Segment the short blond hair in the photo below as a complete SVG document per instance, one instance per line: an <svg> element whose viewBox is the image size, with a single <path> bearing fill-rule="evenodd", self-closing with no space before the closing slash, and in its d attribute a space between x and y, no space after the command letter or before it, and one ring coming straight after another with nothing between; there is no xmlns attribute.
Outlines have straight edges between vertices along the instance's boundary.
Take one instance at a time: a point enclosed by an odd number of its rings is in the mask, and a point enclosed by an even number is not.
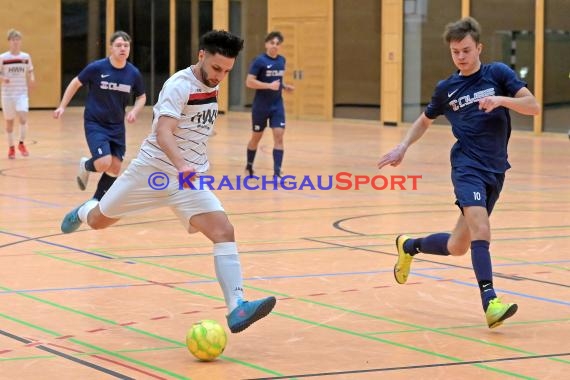
<svg viewBox="0 0 570 380"><path fill-rule="evenodd" d="M7 34L7 39L10 40L18 38L22 38L22 33L19 31L15 29L10 29Z"/></svg>

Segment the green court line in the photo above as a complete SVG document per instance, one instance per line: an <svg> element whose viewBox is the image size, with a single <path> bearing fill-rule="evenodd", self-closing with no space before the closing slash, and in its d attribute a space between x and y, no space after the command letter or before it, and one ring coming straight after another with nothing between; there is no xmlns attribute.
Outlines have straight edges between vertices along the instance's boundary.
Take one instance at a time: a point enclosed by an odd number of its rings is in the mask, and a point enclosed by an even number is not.
<svg viewBox="0 0 570 380"><path fill-rule="evenodd" d="M264 293L282 297L292 298L296 300L329 308L370 318L377 319L392 323L423 330L424 331L429 331L453 337L500 348L533 356L538 354L512 347L498 344L457 334L436 329L409 323L388 318L360 312L308 299L294 297L284 293L281 293L270 290L249 285L244 285L245 288L256 290ZM135 259L134 261L167 270L210 280L216 281L215 277L166 266L143 260ZM570 361L556 358L549 358L550 360L559 361L570 364ZM94 252L103 253L110 256L117 256L107 252L98 250ZM83 263L69 260L76 265L84 265ZM184 291L189 291L188 289L177 287L175 288ZM53 257L59 259L59 257Z"/></svg>
<svg viewBox="0 0 570 380"><path fill-rule="evenodd" d="M68 338L67 340L83 347L87 347L100 353L104 353L109 355L141 366L173 377L179 379L188 380L188 377L178 374L163 368L158 367L140 360L135 359L85 342L76 338ZM54 331L28 322L23 320L0 313L0 317L25 326L42 332L55 337L63 336L63 335ZM54 306L56 304L49 301L43 300L32 296L31 299ZM0 288L9 289L2 286Z"/></svg>
<svg viewBox="0 0 570 380"><path fill-rule="evenodd" d="M352 335L375 340L389 344L434 356L440 357L457 362L462 362L463 360L449 356L411 346L403 345L399 343L379 338L356 332L314 322L290 315L273 311L272 313L282 317L299 321L317 326L334 330ZM338 307L301 298L294 298L297 300L343 311L345 312L405 325L421 329L422 326L410 324L385 318ZM123 273L61 257L51 255L40 252L35 252L43 256L77 265L112 273L125 277L133 279L138 277ZM143 260L134 260L134 261L172 271L186 274L190 274L194 276L211 280L215 280L214 277L165 266L158 264L146 262ZM499 345L476 339L450 333L440 332L446 335L450 335L454 337L470 340L474 342L487 344L532 355L536 354L506 346ZM502 373L521 378L528 378L523 375L506 371L481 364L473 364L475 366L497 372ZM244 286L244 287L275 295L289 297L288 295L250 286ZM173 287L174 289L198 295L203 293L188 290L187 288ZM206 295L208 298L223 301L223 298ZM438 332L437 330L428 328L423 328L424 331L433 331ZM116 255L100 251L97 252L106 254L112 257ZM141 279L147 283L148 280Z"/></svg>
<svg viewBox="0 0 570 380"><path fill-rule="evenodd" d="M562 319L545 320L527 321L518 322L516 321L510 321L509 324L510 326L515 325L531 325L545 323L568 322L570 319L564 318ZM422 332L426 330L420 329L408 329L404 330L383 331L375 332L370 332L366 334L373 335L381 335L399 333L407 333ZM435 330L453 330L458 329L481 328L485 328L488 326L485 324L475 324L471 325L463 325L435 328Z"/></svg>
<svg viewBox="0 0 570 380"><path fill-rule="evenodd" d="M38 297L24 293L15 293L21 296L46 304L58 309L63 310L105 323L115 326L119 326L128 330L159 340L164 341L182 347L186 347L185 342L178 341L156 334L130 326L122 326L117 322L89 313L75 309ZM153 369L160 372L165 371L164 373L170 373L168 370L134 359L128 357L103 348L91 345L88 343L77 340L71 337L68 341L74 342L83 346L88 347L107 354ZM227 357L222 355L221 358L238 363L251 368L277 376L284 376L280 373L251 363L244 362L234 358ZM0 315L6 318L44 332L57 337L62 335L32 324L5 315L0 313ZM191 293L218 300L224 300L219 297L214 297L198 292L191 292ZM0 289L7 291L14 292L14 290L0 285ZM95 267L92 269L105 269ZM146 280L141 280L147 282ZM181 378L186 379L186 377Z"/></svg>

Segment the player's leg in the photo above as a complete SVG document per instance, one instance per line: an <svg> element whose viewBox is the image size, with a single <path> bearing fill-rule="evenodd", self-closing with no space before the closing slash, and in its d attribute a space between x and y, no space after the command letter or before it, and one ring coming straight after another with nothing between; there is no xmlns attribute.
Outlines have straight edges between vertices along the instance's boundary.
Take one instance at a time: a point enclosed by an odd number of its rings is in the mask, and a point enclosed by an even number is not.
<svg viewBox="0 0 570 380"><path fill-rule="evenodd" d="M16 110L20 124L19 127L20 138L19 139L18 149L22 156L30 156L26 146L24 142L27 136L28 128L27 118L29 109L28 98L27 96L22 96L17 99L16 104Z"/></svg>
<svg viewBox="0 0 570 380"><path fill-rule="evenodd" d="M180 199L173 199L175 203L172 207L181 220L187 220L187 227L189 232L201 232L214 243L213 251L216 275L223 292L228 312L227 321L231 332L236 333L242 331L258 320L269 314L277 302L274 296L252 301L245 301L243 291L243 280L240 259L235 239L233 226L228 219L219 201L212 192L205 190L184 190L175 195Z"/></svg>
<svg viewBox="0 0 570 380"><path fill-rule="evenodd" d="M111 150L110 162L106 167L98 166L98 162L100 159L95 162L95 166L102 174L97 185L97 188L93 196L94 199L100 200L103 196L113 184L117 178L120 172L124 155L126 150L126 146L124 142L124 133L122 139L113 139L110 143L110 152ZM109 156L105 156L108 164Z"/></svg>
<svg viewBox="0 0 570 380"><path fill-rule="evenodd" d="M2 97L1 99L4 121L5 119L5 130L8 146L9 147L8 154L8 159L15 159L15 146L13 130L14 130L14 120L16 116L14 100L15 99Z"/></svg>
<svg viewBox="0 0 570 380"><path fill-rule="evenodd" d="M246 171L249 176L254 176L253 165L260 140L267 125L267 116L266 111L258 109L254 107L252 110L252 134L247 146L246 159Z"/></svg>
<svg viewBox="0 0 570 380"><path fill-rule="evenodd" d="M115 223L122 217L127 215L134 214L157 207L164 206L158 202L159 198L155 197L156 193L149 188L148 183L148 176L153 172L152 168L146 171L139 169L140 167L134 159L128 169L117 180L105 194L100 201L96 199L91 199L75 208L65 216L62 222L61 227L62 232L69 233L78 229L84 221L93 229L103 229ZM165 193L164 199L168 197L168 193Z"/></svg>
<svg viewBox="0 0 570 380"><path fill-rule="evenodd" d="M463 208L465 217L465 221L469 228L471 237L471 253L472 263L480 291L483 308L485 312L488 326L494 328L500 326L504 320L515 314L518 308L517 304L502 303L495 293L493 282L492 264L490 250L491 235L489 217L500 194L504 180L504 174L486 173L477 173L483 183L478 188L474 187L472 193L474 198L473 203L480 198L482 205L467 205Z"/></svg>
<svg viewBox="0 0 570 380"><path fill-rule="evenodd" d="M397 282L401 284L406 282L410 271L413 258L417 253L422 253L445 256L452 255L457 256L464 255L470 247L471 239L470 231L462 211L458 219L455 227L451 234L447 233L436 233L420 238L412 238L407 235L401 235L396 238L396 247L398 254L398 258L394 270L394 275ZM470 201L470 195L471 187L464 188L464 184L456 179L457 175L453 169L452 174L452 178L455 194L458 200L456 203L461 209L460 202Z"/></svg>
<svg viewBox="0 0 570 380"><path fill-rule="evenodd" d="M274 147L273 148L274 176L281 177L281 171L284 154L284 144L285 122L285 115L284 110L282 104L281 106L276 108L276 109L271 115L269 124L272 130L273 134Z"/></svg>

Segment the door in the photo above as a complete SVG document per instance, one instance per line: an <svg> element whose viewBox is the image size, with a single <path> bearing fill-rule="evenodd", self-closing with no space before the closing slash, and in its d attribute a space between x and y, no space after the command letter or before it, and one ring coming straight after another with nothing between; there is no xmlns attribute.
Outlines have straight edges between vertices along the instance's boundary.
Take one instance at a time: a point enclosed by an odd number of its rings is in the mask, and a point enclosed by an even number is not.
<svg viewBox="0 0 570 380"><path fill-rule="evenodd" d="M284 93L284 97L287 116L294 119L332 119L332 68L333 64L332 45L332 0L308 1L292 0L287 2L277 1L271 1L268 10L268 22L269 30L279 30L284 36L284 42L280 52L286 59L285 83L294 85L296 90L292 93ZM299 15L311 15L311 17L299 18Z"/></svg>

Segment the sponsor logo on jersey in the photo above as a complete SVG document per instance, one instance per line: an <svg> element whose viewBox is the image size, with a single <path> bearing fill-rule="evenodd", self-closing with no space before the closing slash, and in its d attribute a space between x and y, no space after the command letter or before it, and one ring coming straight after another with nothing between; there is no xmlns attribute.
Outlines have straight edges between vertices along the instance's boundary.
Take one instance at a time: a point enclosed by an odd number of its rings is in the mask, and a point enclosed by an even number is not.
<svg viewBox="0 0 570 380"><path fill-rule="evenodd" d="M450 101L449 104L453 111L457 111L464 107L477 102L486 97L495 95L495 90L493 87L476 92L472 95L464 95L456 99Z"/></svg>
<svg viewBox="0 0 570 380"><path fill-rule="evenodd" d="M284 73L284 70L266 70L266 71L265 75L268 77L283 77Z"/></svg>
<svg viewBox="0 0 570 380"><path fill-rule="evenodd" d="M106 90L118 91L123 92L130 93L131 91L131 87L130 85L111 82L105 81L101 81L100 84L100 88Z"/></svg>
<svg viewBox="0 0 570 380"><path fill-rule="evenodd" d="M210 110L205 110L197 113L193 115L190 119L191 122L199 124L210 124L210 125L214 123L217 116L217 110L213 109L208 109ZM203 128L209 128L209 126L203 126Z"/></svg>

